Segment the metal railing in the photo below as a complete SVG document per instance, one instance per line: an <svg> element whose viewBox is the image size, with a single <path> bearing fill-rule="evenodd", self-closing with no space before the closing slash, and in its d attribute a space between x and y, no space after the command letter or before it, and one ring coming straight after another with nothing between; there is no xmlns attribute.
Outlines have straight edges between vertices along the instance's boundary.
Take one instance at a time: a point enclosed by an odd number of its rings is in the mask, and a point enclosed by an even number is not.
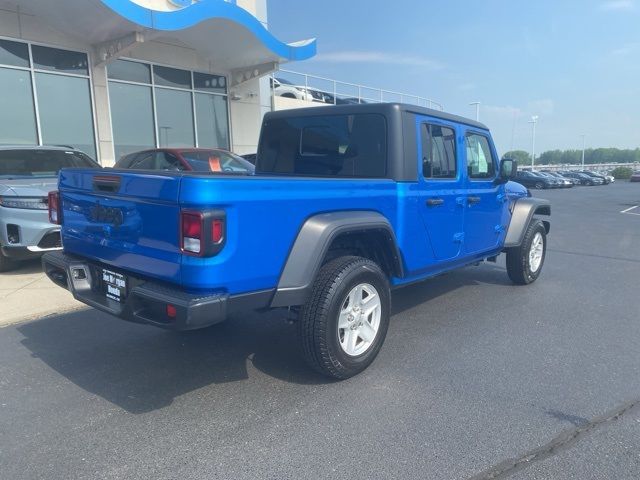
<svg viewBox="0 0 640 480"><path fill-rule="evenodd" d="M288 70L281 69L272 75L272 80L282 79L291 83L282 85L304 89L304 97L308 94L313 97L312 101L330 104L359 103L372 103L395 102L406 103L442 111L444 110L443 105L431 99L421 96L377 88L337 80ZM274 88L272 82L272 95L278 95Z"/></svg>

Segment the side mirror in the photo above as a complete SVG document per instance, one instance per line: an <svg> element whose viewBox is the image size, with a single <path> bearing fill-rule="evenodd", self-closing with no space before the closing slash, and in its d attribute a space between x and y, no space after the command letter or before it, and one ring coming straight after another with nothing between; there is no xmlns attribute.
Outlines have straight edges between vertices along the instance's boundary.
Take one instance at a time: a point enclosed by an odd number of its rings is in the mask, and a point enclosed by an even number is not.
<svg viewBox="0 0 640 480"><path fill-rule="evenodd" d="M506 158L501 161L500 166L500 179L506 182L514 178L516 175L518 167L517 161L513 159Z"/></svg>

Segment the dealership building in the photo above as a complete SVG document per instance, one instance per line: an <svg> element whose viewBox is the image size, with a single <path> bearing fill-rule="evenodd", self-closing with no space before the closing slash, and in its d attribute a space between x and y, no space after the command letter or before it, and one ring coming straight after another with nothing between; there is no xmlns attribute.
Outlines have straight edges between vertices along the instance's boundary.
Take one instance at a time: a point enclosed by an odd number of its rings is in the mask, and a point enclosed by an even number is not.
<svg viewBox="0 0 640 480"><path fill-rule="evenodd" d="M287 44L275 38L268 30L266 0L0 0L0 144L21 145L68 145L81 149L107 166L126 153L152 147L220 147L242 153L255 153L262 115L271 109L270 87L266 75L277 70L282 63L307 59L316 54L314 39Z"/></svg>

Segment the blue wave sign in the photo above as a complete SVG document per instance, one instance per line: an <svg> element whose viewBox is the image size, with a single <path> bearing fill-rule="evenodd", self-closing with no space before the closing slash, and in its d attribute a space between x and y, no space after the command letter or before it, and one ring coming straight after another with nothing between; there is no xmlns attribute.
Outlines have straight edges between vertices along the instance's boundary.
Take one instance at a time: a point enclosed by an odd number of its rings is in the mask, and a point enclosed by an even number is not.
<svg viewBox="0 0 640 480"><path fill-rule="evenodd" d="M170 3L178 7L187 7L195 3L194 0L169 0Z"/></svg>
<svg viewBox="0 0 640 480"><path fill-rule="evenodd" d="M196 3L201 0L168 0L169 2L170 3L178 7L182 7L182 8L190 6L195 3ZM236 4L236 0L218 0L221 1L225 1L229 3Z"/></svg>

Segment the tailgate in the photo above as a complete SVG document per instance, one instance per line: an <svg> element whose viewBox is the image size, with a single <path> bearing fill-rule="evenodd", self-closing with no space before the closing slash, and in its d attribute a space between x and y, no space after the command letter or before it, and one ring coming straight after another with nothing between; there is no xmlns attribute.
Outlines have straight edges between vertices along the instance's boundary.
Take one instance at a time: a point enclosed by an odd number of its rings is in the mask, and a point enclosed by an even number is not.
<svg viewBox="0 0 640 480"><path fill-rule="evenodd" d="M181 177L176 175L154 174L115 170L111 171L70 169L61 171L59 187L62 203L62 236L65 252L95 260L116 268L173 283L180 283L180 270L181 256L179 248L179 196Z"/></svg>

